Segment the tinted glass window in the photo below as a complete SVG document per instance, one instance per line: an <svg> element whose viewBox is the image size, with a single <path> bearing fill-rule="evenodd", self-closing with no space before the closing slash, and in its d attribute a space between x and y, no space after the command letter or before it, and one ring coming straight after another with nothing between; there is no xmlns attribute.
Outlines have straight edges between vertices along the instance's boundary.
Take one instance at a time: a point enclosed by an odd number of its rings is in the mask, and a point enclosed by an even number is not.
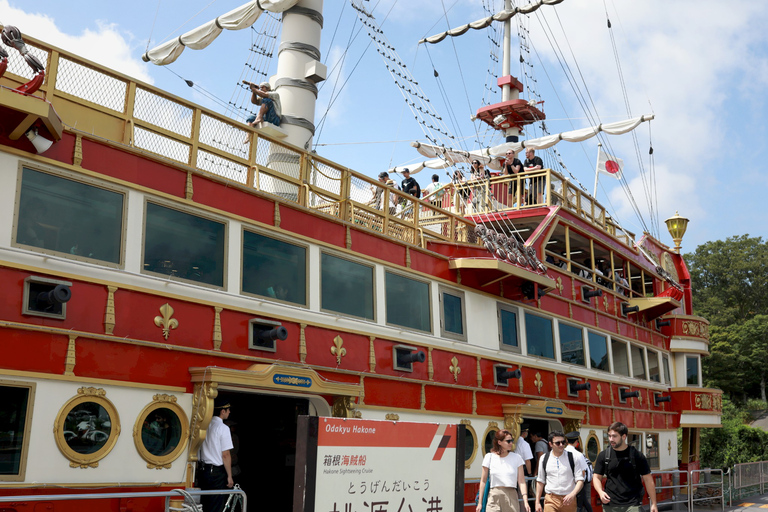
<svg viewBox="0 0 768 512"><path fill-rule="evenodd" d="M694 357L686 357L687 377L687 385L699 386L699 382L698 359Z"/></svg>
<svg viewBox="0 0 768 512"><path fill-rule="evenodd" d="M151 203L147 203L146 211L144 261L144 270L217 286L223 286L224 276L225 228L224 224Z"/></svg>
<svg viewBox="0 0 768 512"><path fill-rule="evenodd" d="M120 264L124 195L82 183L25 168L23 169L16 238L17 243L71 255Z"/></svg>
<svg viewBox="0 0 768 512"><path fill-rule="evenodd" d="M670 385L672 384L671 379L670 369L670 365L668 356L664 355L662 359L663 363L663 367L664 373L665 383Z"/></svg>
<svg viewBox="0 0 768 512"><path fill-rule="evenodd" d="M649 349L647 353L648 358L649 376L651 381L660 382L661 377L660 375L659 360L658 353Z"/></svg>
<svg viewBox="0 0 768 512"><path fill-rule="evenodd" d="M177 415L173 410L166 408L158 408L151 411L143 423L141 435L142 443L149 453L156 456L163 456L172 452L178 445L181 439L182 431L181 423Z"/></svg>
<svg viewBox="0 0 768 512"><path fill-rule="evenodd" d="M644 348L635 345L631 345L632 357L632 368L633 366L632 376L635 378L646 379L644 354L645 352Z"/></svg>
<svg viewBox="0 0 768 512"><path fill-rule="evenodd" d="M95 402L85 402L77 405L69 411L65 420L63 435L69 447L79 454L90 454L96 452L105 445L111 434L111 419L108 412L99 404Z"/></svg>
<svg viewBox="0 0 768 512"><path fill-rule="evenodd" d="M462 297L444 292L442 293L443 305L443 319L445 331L460 335L464 335Z"/></svg>
<svg viewBox="0 0 768 512"><path fill-rule="evenodd" d="M529 355L539 356L551 359L555 358L552 321L548 319L527 313L525 314L527 347Z"/></svg>
<svg viewBox="0 0 768 512"><path fill-rule="evenodd" d="M306 248L287 243L251 232L244 231L242 290L246 292L299 304L306 305Z"/></svg>
<svg viewBox="0 0 768 512"><path fill-rule="evenodd" d="M583 333L582 329L562 323L559 326L559 332L562 358L562 362L585 366L584 354Z"/></svg>
<svg viewBox="0 0 768 512"><path fill-rule="evenodd" d="M510 347L519 348L517 321L517 316L516 312L504 309L500 309L500 323L502 347Z"/></svg>
<svg viewBox="0 0 768 512"><path fill-rule="evenodd" d="M25 426L30 392L29 388L22 387L0 386L0 394L4 397L0 401L0 475L19 475L22 463L21 457L24 444Z"/></svg>
<svg viewBox="0 0 768 512"><path fill-rule="evenodd" d="M386 299L387 323L425 331L431 331L430 316L429 285L425 282L413 280L397 274L386 272Z"/></svg>
<svg viewBox="0 0 768 512"><path fill-rule="evenodd" d="M367 266L327 254L322 254L321 259L321 307L324 309L362 318L373 320L373 267Z"/></svg>
<svg viewBox="0 0 768 512"><path fill-rule="evenodd" d="M470 460L475 452L476 445L476 441L475 437L473 433L470 429L466 428L465 431L465 446L464 461L466 462Z"/></svg>
<svg viewBox="0 0 768 512"><path fill-rule="evenodd" d="M614 367L614 373L627 376L630 376L628 361L628 351L626 342L618 340L612 340L612 347Z"/></svg>
<svg viewBox="0 0 768 512"><path fill-rule="evenodd" d="M590 361L592 369L598 369L609 373L610 369L606 337L592 332L588 332L588 338L590 354Z"/></svg>
<svg viewBox="0 0 768 512"><path fill-rule="evenodd" d="M591 436L587 442L587 456L592 462L596 461L599 452L597 439Z"/></svg>

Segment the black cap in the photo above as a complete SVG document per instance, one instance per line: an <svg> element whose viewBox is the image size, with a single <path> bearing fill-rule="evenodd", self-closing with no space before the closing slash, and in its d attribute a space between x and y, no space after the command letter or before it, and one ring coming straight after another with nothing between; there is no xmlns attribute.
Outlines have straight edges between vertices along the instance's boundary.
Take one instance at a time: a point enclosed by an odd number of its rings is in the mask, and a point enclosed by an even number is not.
<svg viewBox="0 0 768 512"><path fill-rule="evenodd" d="M410 172L408 168L404 168L402 171L402 173L409 173L410 175Z"/></svg>
<svg viewBox="0 0 768 512"><path fill-rule="evenodd" d="M529 425L524 423L520 425L520 432L528 431L529 429Z"/></svg>
<svg viewBox="0 0 768 512"><path fill-rule="evenodd" d="M378 178L387 178L389 176L387 172L386 171L382 171L384 172L379 173Z"/></svg>
<svg viewBox="0 0 768 512"><path fill-rule="evenodd" d="M578 440L580 436L580 433L576 431L573 431L566 434L565 435L566 439L573 441Z"/></svg>
<svg viewBox="0 0 768 512"><path fill-rule="evenodd" d="M231 406L229 400L220 397L215 399L214 405L214 409L223 409L230 408Z"/></svg>

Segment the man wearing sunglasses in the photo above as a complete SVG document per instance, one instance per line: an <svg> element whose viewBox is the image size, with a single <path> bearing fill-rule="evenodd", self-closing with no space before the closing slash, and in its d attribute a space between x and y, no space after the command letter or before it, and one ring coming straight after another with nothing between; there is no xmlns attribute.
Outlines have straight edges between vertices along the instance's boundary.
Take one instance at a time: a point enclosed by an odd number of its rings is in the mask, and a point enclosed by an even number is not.
<svg viewBox="0 0 768 512"><path fill-rule="evenodd" d="M541 495L546 492L543 507L543 512L576 512L577 504L577 497L583 487L584 473L587 469L583 458L575 458L571 452L565 451L567 441L563 432L559 431L552 431L548 438L552 451L540 458L537 480L535 512L542 512Z"/></svg>

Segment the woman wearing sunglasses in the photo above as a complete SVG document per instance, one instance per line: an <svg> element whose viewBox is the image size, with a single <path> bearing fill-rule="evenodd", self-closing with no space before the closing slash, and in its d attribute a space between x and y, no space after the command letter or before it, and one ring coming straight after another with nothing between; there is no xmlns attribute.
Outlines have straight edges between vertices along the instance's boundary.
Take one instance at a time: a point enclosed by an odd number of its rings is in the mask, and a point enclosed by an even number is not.
<svg viewBox="0 0 768 512"><path fill-rule="evenodd" d="M484 496L487 492L486 512L520 512L519 498L521 498L526 512L531 512L527 499L527 488L524 475L524 461L514 450L515 437L507 430L499 430L495 434L491 451L484 457L477 511L481 512L483 508ZM487 491L486 482L491 482ZM520 497L518 493L518 487L520 491Z"/></svg>

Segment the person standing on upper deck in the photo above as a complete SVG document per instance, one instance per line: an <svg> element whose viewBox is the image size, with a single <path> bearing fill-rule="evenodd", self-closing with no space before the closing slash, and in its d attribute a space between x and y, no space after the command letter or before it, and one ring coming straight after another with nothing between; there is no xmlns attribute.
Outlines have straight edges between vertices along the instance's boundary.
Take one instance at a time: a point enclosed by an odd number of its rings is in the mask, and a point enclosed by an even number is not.
<svg viewBox="0 0 768 512"><path fill-rule="evenodd" d="M516 153L510 149L506 154L503 169L505 175L512 176L523 172L523 165L520 160L516 157ZM510 182L508 188L508 206L514 206L517 202L518 179ZM522 196L520 203L524 202Z"/></svg>
<svg viewBox="0 0 768 512"><path fill-rule="evenodd" d="M410 176L410 172L408 168L406 168L401 172L404 178L401 183L401 187L402 191L411 195L417 198L421 196L421 189L418 183L414 178Z"/></svg>
<svg viewBox="0 0 768 512"><path fill-rule="evenodd" d="M539 206L543 201L543 195L545 183L545 176L530 178L530 196L528 202L529 204L534 202L534 199ZM526 151L526 159L523 165L525 172L540 170L544 168L543 160L539 157L535 155L535 150L529 147Z"/></svg>

